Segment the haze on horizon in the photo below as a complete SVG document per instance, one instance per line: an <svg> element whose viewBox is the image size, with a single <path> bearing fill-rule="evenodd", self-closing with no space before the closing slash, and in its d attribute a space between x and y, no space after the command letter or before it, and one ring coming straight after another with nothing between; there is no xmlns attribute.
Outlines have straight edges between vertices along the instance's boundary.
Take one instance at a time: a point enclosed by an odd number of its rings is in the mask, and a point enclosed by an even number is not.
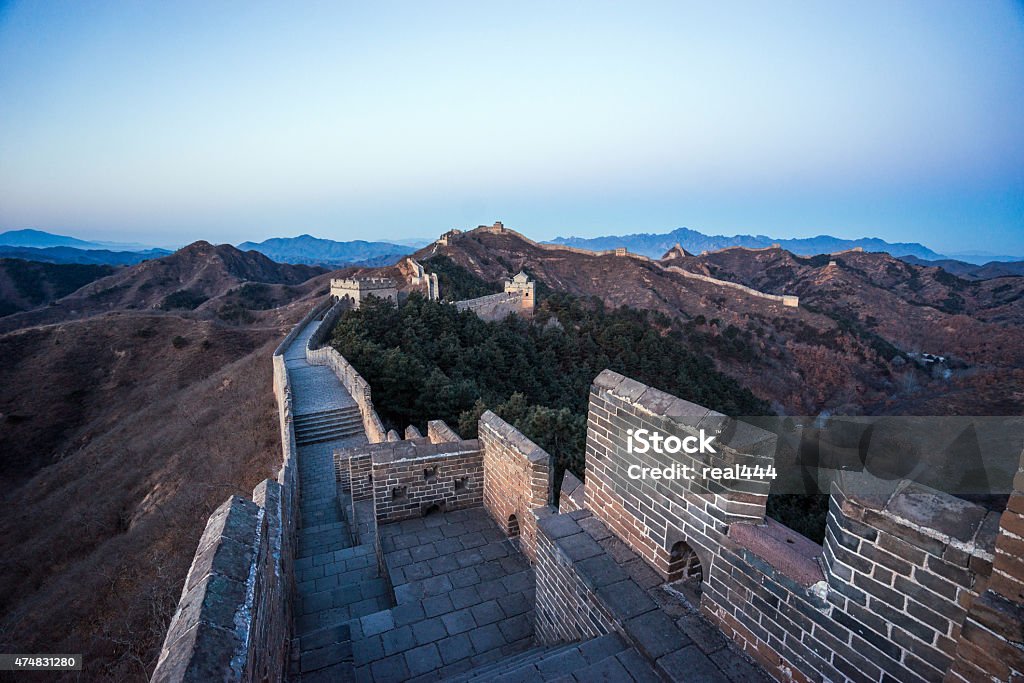
<svg viewBox="0 0 1024 683"><path fill-rule="evenodd" d="M1024 10L1018 2L872 1L857 3L516 3L514 7L467 2L306 4L13 2L0 5L0 230L35 228L88 239L180 245L197 239L231 243L307 233L338 240L418 238L499 219L535 238L667 231L683 225L709 234L762 233L785 238L822 234L920 242L936 250L1024 254Z"/></svg>

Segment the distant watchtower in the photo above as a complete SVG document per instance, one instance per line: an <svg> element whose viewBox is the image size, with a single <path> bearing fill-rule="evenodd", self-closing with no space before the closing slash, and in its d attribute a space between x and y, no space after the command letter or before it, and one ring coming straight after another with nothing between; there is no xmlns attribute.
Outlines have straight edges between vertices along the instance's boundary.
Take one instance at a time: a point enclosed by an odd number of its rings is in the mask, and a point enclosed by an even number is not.
<svg viewBox="0 0 1024 683"><path fill-rule="evenodd" d="M522 311L526 313L532 314L534 309L535 295L535 283L529 279L525 272L521 271L510 280L506 281L504 291L511 294L520 294L522 298Z"/></svg>

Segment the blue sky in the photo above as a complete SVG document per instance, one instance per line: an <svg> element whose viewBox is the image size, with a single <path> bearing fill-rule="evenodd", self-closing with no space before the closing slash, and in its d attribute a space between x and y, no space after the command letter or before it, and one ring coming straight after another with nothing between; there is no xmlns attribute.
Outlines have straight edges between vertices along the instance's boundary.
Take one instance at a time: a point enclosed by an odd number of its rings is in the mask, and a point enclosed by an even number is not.
<svg viewBox="0 0 1024 683"><path fill-rule="evenodd" d="M0 4L0 229L37 228L88 238L180 245L199 238L226 243L308 233L336 239L399 239L500 220L534 237L668 231L680 225L710 233L758 233L790 238L824 233L923 242L941 251L978 250L1024 255L1024 8L1013 2L749 2L708 3L435 3L19 2Z"/></svg>

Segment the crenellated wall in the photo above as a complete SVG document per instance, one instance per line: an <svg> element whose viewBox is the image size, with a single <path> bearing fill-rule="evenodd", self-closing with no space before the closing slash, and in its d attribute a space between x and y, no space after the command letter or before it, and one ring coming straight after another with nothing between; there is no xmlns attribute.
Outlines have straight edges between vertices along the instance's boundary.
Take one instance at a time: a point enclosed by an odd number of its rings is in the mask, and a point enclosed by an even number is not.
<svg viewBox="0 0 1024 683"><path fill-rule="evenodd" d="M504 292L485 296L474 299L459 301L454 304L461 311L467 310L471 311L484 320L495 321L501 320L513 313L519 314L524 311L524 301L522 293L516 292Z"/></svg>
<svg viewBox="0 0 1024 683"><path fill-rule="evenodd" d="M682 480L636 481L624 474L630 465L652 466L666 463L627 451L629 430L648 429L681 436L703 428L717 432L718 454L701 456L672 455L679 464L772 463L775 436L737 423L606 370L594 382L590 405L584 509L595 517L666 580L678 578L699 591L701 611L779 680L882 681L1006 680L1021 667L1024 614L1024 543L1016 532L1024 530L1024 501L1019 490L1024 474L1018 475L1017 491L1001 517L983 507L910 481L883 481L865 473L841 472L833 487L825 543L821 547L764 515L765 490L759 483L732 479L714 483ZM580 596L579 573L589 571L579 562L567 585L546 590ZM560 568L538 567L538 577L568 576L562 555L547 553ZM571 496L563 496L562 503L572 510Z"/></svg>
<svg viewBox="0 0 1024 683"><path fill-rule="evenodd" d="M520 537L520 549L532 562L536 555L537 532L535 519L530 512L551 503L551 456L513 427L489 410L480 417L478 431L483 457L484 484L483 504L496 523L510 535Z"/></svg>
<svg viewBox="0 0 1024 683"><path fill-rule="evenodd" d="M425 444L408 441L402 441L373 446L371 456L374 506L377 523L382 524L423 516L430 510L447 511L481 505L483 498L483 465L479 443L476 439L438 444Z"/></svg>
<svg viewBox="0 0 1024 683"><path fill-rule="evenodd" d="M587 431L585 505L633 549L667 578L676 578L682 570L680 552L695 551L702 565L707 566L732 522L762 522L770 484L768 479L717 481L700 478L668 480L639 479L630 476L631 467L662 467L674 463L694 469L740 465L767 467L773 463L775 435L659 391L606 369L595 379L591 391ZM716 435L716 453L668 456L627 451L630 429L655 431L682 439L704 433Z"/></svg>

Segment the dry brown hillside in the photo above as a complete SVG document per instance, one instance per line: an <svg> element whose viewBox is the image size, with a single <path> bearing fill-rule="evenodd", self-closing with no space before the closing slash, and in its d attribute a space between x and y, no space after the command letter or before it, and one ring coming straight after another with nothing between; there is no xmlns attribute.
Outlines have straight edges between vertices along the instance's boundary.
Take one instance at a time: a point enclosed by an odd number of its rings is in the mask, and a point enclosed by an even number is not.
<svg viewBox="0 0 1024 683"><path fill-rule="evenodd" d="M714 358L719 368L783 411L793 414L816 414L823 410L845 413L986 414L1018 414L1024 403L1024 305L1024 277L969 284L937 269L912 266L882 254L843 254L838 276L827 273L828 256L803 259L784 251L735 249L698 257L672 250L660 264L628 257L542 248L511 232L497 233L477 229L453 240L449 247L435 243L415 254L422 261L442 253L486 280L494 281L524 269L553 290L598 297L610 305L625 305L656 310L684 321L692 347ZM744 284L769 293L800 295L801 305L797 309L675 273L662 266L674 266ZM916 351L949 356L949 374L914 360Z"/></svg>
<svg viewBox="0 0 1024 683"><path fill-rule="evenodd" d="M166 257L142 262L95 281L45 307L0 319L0 332L33 325L57 323L112 311L139 310L201 310L213 317L225 302L219 298L248 284L273 289L272 297L260 294L260 299L269 299L268 307L292 300L305 290L291 291L296 287L325 272L324 268L302 265L280 264L255 251L243 252L230 245L213 245L200 240Z"/></svg>
<svg viewBox="0 0 1024 683"><path fill-rule="evenodd" d="M83 652L86 670L80 679L69 673L63 680L145 681L152 668L208 514L232 493L249 495L253 486L278 470L281 455L276 408L272 391L272 350L326 288L326 275L296 283L302 272L287 267L253 271L236 268L201 245L168 257L170 265L153 262L119 272L115 279L123 291L114 310L54 324L28 326L0 335L0 484L0 652ZM155 273L176 273L164 291L183 284L205 287L211 298L195 311L155 311L143 285ZM237 290L243 277L282 278L261 289L261 299ZM89 300L89 292L80 292L41 312L49 316L69 299ZM235 310L246 314L226 321L217 313L230 302ZM33 314L10 316L23 326Z"/></svg>

